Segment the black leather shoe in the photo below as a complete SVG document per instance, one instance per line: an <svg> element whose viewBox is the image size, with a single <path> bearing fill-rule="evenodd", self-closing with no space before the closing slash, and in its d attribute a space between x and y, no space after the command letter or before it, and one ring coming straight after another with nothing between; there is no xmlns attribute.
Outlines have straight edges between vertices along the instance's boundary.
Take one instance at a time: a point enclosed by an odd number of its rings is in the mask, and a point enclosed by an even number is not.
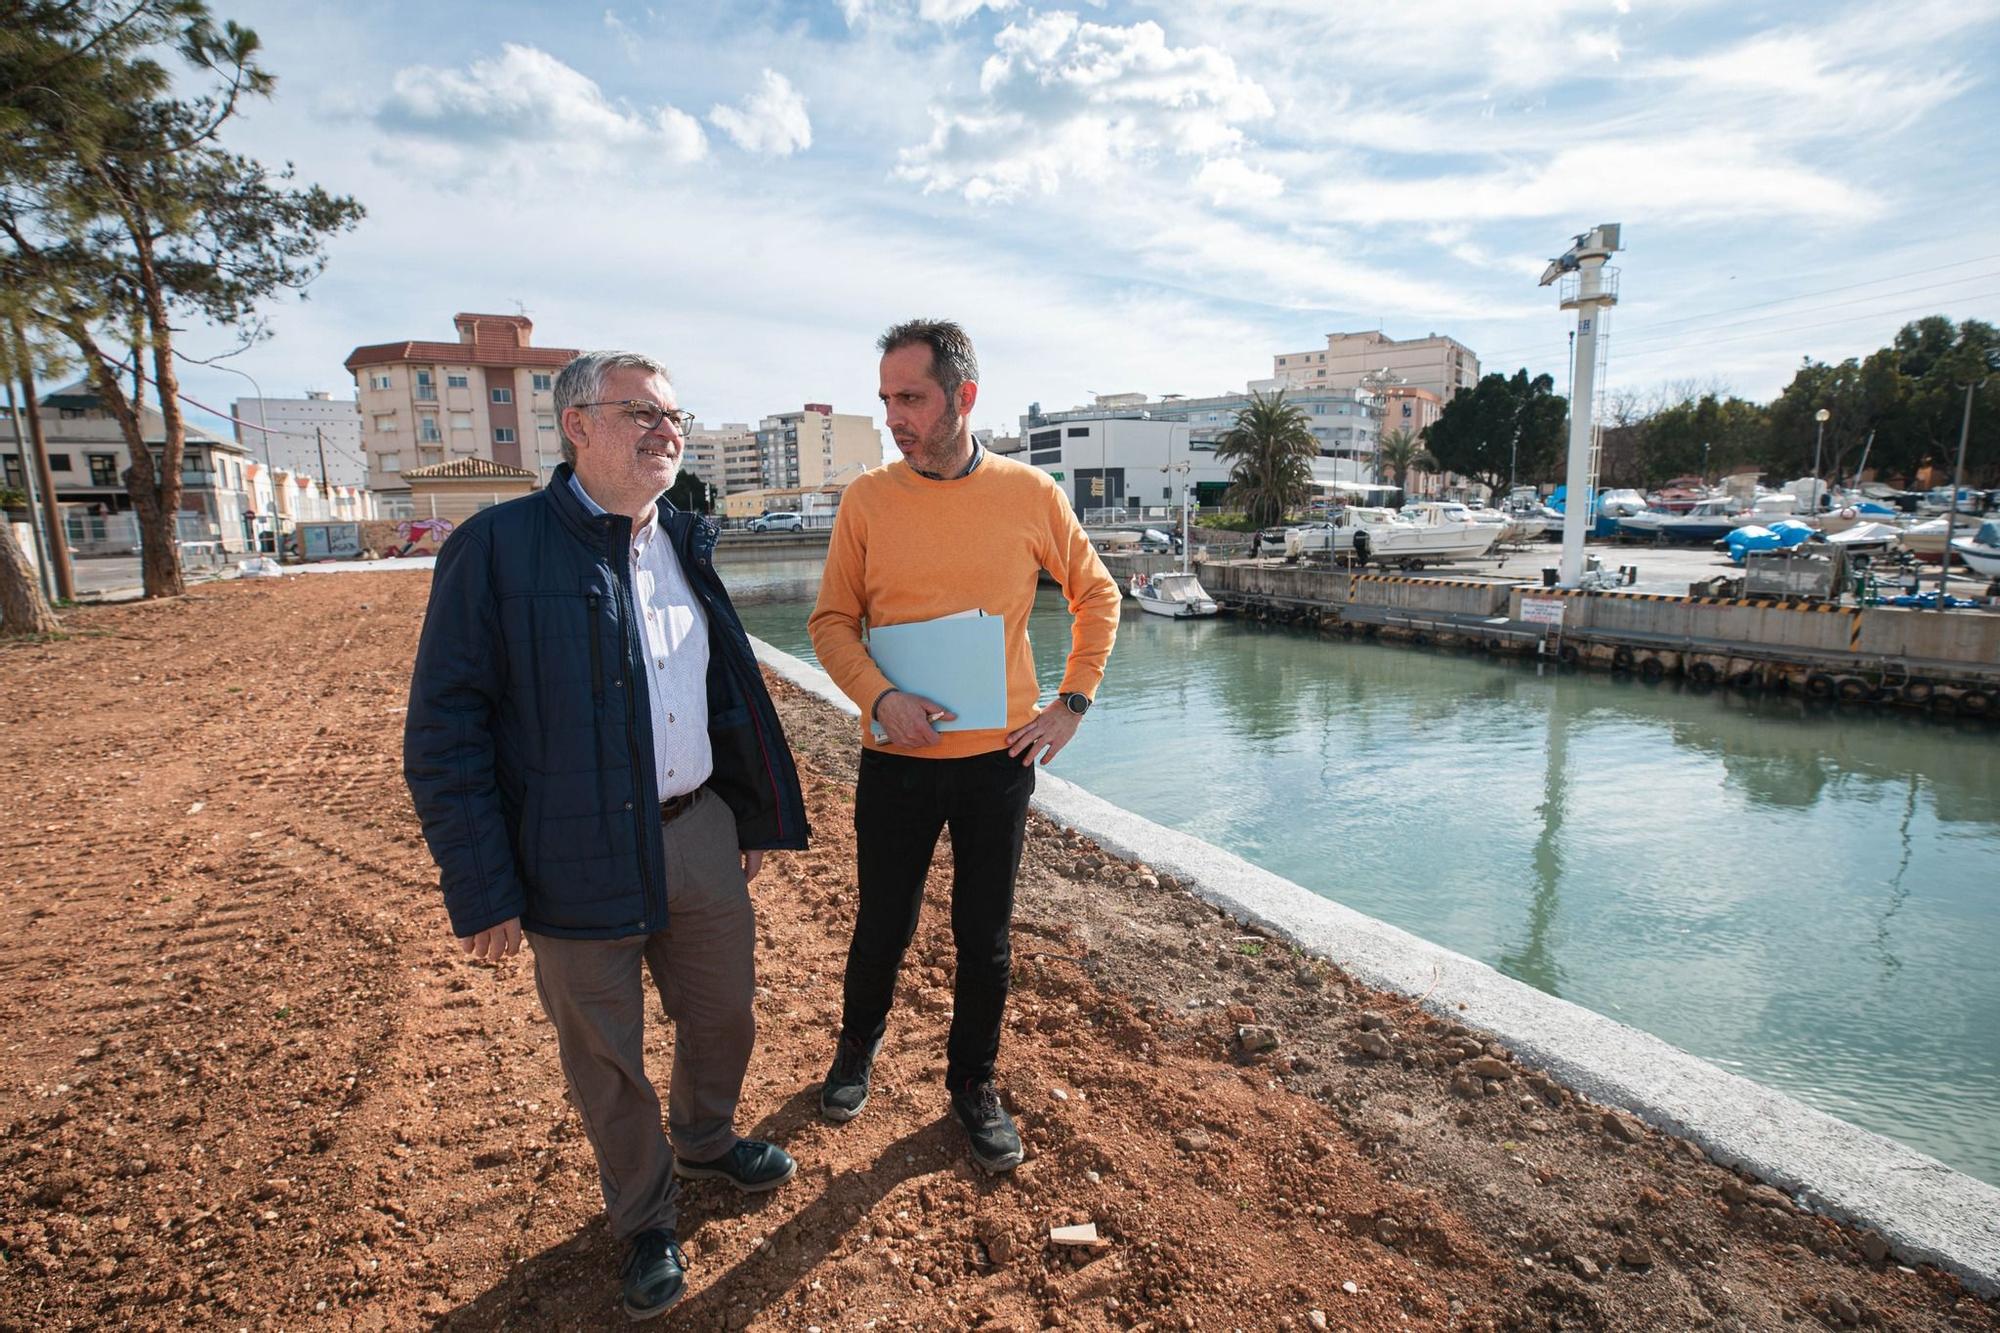
<svg viewBox="0 0 2000 1333"><path fill-rule="evenodd" d="M688 1179L717 1178L727 1180L743 1193L762 1192L777 1188L793 1176L797 1164L790 1155L776 1145L759 1140L741 1139L728 1153L710 1161L698 1162L677 1158L674 1167L676 1175Z"/></svg>
<svg viewBox="0 0 2000 1333"><path fill-rule="evenodd" d="M654 1318L674 1305L684 1293L686 1263L674 1233L670 1231L650 1230L639 1233L633 1240L623 1268L623 1310L634 1321Z"/></svg>
<svg viewBox="0 0 2000 1333"><path fill-rule="evenodd" d="M833 1063L822 1087L820 1109L824 1119L844 1123L859 1114L868 1100L873 1062L880 1047L880 1039L863 1046L844 1037L839 1040Z"/></svg>
<svg viewBox="0 0 2000 1333"><path fill-rule="evenodd" d="M951 1093L953 1110L967 1133L974 1159L986 1171L994 1173L1010 1171L1023 1160L1021 1139L993 1084L982 1082Z"/></svg>

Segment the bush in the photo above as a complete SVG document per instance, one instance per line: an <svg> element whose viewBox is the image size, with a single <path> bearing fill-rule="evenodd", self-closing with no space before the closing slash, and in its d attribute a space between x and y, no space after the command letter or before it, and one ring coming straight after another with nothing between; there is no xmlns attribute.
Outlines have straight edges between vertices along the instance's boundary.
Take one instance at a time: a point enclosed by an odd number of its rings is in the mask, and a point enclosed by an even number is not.
<svg viewBox="0 0 2000 1333"><path fill-rule="evenodd" d="M0 509L11 510L28 508L29 502L27 494L23 489L8 487L0 487Z"/></svg>

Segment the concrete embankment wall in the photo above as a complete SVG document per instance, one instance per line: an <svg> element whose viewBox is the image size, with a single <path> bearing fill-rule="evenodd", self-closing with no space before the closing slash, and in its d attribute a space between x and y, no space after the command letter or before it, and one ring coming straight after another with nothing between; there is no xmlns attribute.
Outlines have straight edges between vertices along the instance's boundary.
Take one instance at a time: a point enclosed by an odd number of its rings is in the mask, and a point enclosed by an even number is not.
<svg viewBox="0 0 2000 1333"><path fill-rule="evenodd" d="M1648 593L1566 591L1499 580L1355 573L1310 566L1218 562L1202 568L1203 585L1228 608L1318 625L1462 637L1500 652L1559 651L1565 662L1724 681L1743 687L1793 689L1825 697L1959 707L1973 713L2000 711L2000 614L1843 607ZM1546 621L1559 608L1559 627Z"/></svg>
<svg viewBox="0 0 2000 1333"><path fill-rule="evenodd" d="M1180 878L1199 896L1243 921L1266 928L1371 986L1408 996L1439 1017L1492 1033L1527 1064L1546 1069L1585 1097L1630 1111L1660 1129L1690 1139L1723 1164L1744 1170L1832 1217L1880 1232L1904 1262L1936 1264L1984 1297L2000 1296L2000 1190L1896 1143L1717 1067L1648 1034L1502 975L1484 964L1342 906L1213 845L1145 819L1044 772L1038 777L1034 808L1120 856L1145 861ZM822 671L753 639L758 658L774 673L853 716L859 712Z"/></svg>

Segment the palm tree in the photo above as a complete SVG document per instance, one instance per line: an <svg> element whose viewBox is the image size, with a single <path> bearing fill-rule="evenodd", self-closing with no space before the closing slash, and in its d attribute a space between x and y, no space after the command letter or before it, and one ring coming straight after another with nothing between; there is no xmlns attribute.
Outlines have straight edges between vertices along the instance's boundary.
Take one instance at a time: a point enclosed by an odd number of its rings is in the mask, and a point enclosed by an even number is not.
<svg viewBox="0 0 2000 1333"><path fill-rule="evenodd" d="M1377 462L1380 470L1395 477L1397 485L1407 488L1408 476L1412 470L1434 471L1439 465L1418 438L1407 429L1398 428L1381 437L1377 450Z"/></svg>
<svg viewBox="0 0 2000 1333"><path fill-rule="evenodd" d="M1234 426L1217 441L1216 459L1231 464L1229 501L1242 505L1253 526L1262 527L1280 521L1287 510L1303 505L1311 494L1311 460L1319 455L1319 442L1311 432L1304 414L1297 406L1285 402L1282 389L1268 397L1252 393L1250 405L1241 411Z"/></svg>

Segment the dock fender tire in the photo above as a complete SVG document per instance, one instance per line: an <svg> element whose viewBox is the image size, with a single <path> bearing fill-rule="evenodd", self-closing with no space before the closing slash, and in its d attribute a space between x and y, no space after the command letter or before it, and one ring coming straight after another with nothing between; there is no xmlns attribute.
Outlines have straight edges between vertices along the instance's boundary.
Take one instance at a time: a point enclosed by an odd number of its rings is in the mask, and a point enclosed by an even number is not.
<svg viewBox="0 0 2000 1333"><path fill-rule="evenodd" d="M1874 694L1874 687L1868 682L1858 677L1847 677L1839 680L1836 688L1839 700L1844 703L1853 704L1867 701Z"/></svg>
<svg viewBox="0 0 2000 1333"><path fill-rule="evenodd" d="M1580 663L1581 653L1577 646L1572 643L1563 643L1558 650L1559 661L1566 666L1576 666Z"/></svg>
<svg viewBox="0 0 2000 1333"><path fill-rule="evenodd" d="M1635 656L1631 648L1625 645L1619 645L1612 650L1611 664L1614 670L1623 671L1630 671L1634 664Z"/></svg>
<svg viewBox="0 0 2000 1333"><path fill-rule="evenodd" d="M1900 697L1904 702L1912 705L1921 706L1929 703L1935 695L1935 686L1931 681L1921 678L1914 678L1904 682L1900 688Z"/></svg>
<svg viewBox="0 0 2000 1333"><path fill-rule="evenodd" d="M1638 662L1638 672L1641 678L1649 682L1655 682L1661 679L1665 673L1665 665L1660 658L1650 656Z"/></svg>
<svg viewBox="0 0 2000 1333"><path fill-rule="evenodd" d="M1993 701L1990 693L1980 689L1967 689L1960 693L1957 700L1957 705L1960 712L1975 716L1984 716L1992 711Z"/></svg>
<svg viewBox="0 0 2000 1333"><path fill-rule="evenodd" d="M1717 670L1711 662L1698 660L1687 665L1686 674L1691 683L1703 686L1711 686L1716 683L1718 676Z"/></svg>
<svg viewBox="0 0 2000 1333"><path fill-rule="evenodd" d="M1731 687L1739 690L1748 691L1754 690L1760 687L1760 680L1758 672L1753 668L1744 668L1733 673L1728 677L1727 682Z"/></svg>
<svg viewBox="0 0 2000 1333"><path fill-rule="evenodd" d="M1834 697L1836 690L1836 684L1833 677L1823 672L1812 672L1805 677L1804 690L1807 697L1817 699L1828 699Z"/></svg>

